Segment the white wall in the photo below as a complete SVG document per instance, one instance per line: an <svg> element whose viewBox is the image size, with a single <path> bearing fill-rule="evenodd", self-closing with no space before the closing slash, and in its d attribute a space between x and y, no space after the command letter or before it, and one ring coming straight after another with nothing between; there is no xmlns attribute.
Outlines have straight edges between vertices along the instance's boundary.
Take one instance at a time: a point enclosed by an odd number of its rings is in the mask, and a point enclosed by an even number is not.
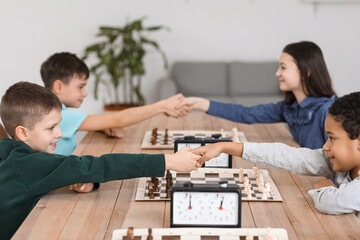
<svg viewBox="0 0 360 240"><path fill-rule="evenodd" d="M42 62L51 54L61 51L69 51L81 55L84 47L95 41L95 34L100 25L123 25L127 20L148 16L144 24L151 25L163 24L171 28L171 33L166 31L154 33L150 37L156 39L169 58L170 64L178 60L263 60L272 59L277 60L283 47L290 42L308 40L316 42L322 49L338 95L360 90L360 23L360 4L323 4L315 5L299 0L127 0L63 0L59 1L37 0L20 0L8 1L2 0L0 4L0 72L1 80L0 95L2 96L8 87L18 81L31 81L41 84L39 69ZM150 54L146 59L147 74L143 80L143 86L148 102L152 102L157 99L157 81L166 75L159 54ZM96 113L101 111L102 102L93 100L91 84L88 88L90 93L80 110L89 113Z"/></svg>

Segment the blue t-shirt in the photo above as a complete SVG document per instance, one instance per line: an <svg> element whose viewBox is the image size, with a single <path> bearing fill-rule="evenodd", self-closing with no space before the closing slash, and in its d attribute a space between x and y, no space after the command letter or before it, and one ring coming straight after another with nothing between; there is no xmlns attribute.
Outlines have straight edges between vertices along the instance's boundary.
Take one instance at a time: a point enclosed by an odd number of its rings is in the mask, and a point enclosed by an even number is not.
<svg viewBox="0 0 360 240"><path fill-rule="evenodd" d="M263 104L250 107L245 107L239 104L222 103L211 101L208 114L241 123L253 124L254 123L267 123L284 122L288 123L290 131L295 139L301 147L305 147L313 149L321 148L327 140L327 137L324 126L325 119L328 114L328 109L336 99L336 95L333 95L331 98L323 97L318 98L314 97L307 97L298 104L296 100L291 104L281 101L277 103Z"/></svg>
<svg viewBox="0 0 360 240"><path fill-rule="evenodd" d="M55 152L56 154L69 155L73 152L76 146L76 131L77 133L79 127L85 119L87 115L83 113L76 110L71 110L65 107L65 105L62 105L62 119L60 123L60 128L63 134L63 135L59 140L56 147Z"/></svg>

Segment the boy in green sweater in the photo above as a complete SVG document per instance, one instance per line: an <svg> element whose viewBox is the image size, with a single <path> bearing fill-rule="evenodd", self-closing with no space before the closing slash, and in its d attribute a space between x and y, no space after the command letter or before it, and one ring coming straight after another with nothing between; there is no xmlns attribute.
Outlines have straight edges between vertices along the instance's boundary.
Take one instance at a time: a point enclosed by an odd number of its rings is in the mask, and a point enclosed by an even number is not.
<svg viewBox="0 0 360 240"><path fill-rule="evenodd" d="M81 182L102 182L140 177L159 177L164 175L165 170L169 169L182 172L192 171L200 167L198 160L200 156L192 153L187 148L174 154L107 154L99 157L89 156L83 156L79 157L74 155L67 156L54 154L57 142L62 135L59 125L61 118L61 112L62 106L60 100L50 90L35 84L24 82L14 84L8 89L2 99L0 107L1 118L7 132L12 139L4 138L0 143L0 239L9 239L15 232L39 200L51 190Z"/></svg>

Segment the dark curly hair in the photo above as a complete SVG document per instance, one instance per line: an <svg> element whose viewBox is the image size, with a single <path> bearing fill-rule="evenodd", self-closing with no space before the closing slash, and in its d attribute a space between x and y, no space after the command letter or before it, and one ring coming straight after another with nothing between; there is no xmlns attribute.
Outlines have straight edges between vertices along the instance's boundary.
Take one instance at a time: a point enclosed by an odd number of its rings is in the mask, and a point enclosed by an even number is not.
<svg viewBox="0 0 360 240"><path fill-rule="evenodd" d="M329 114L331 114L337 122L342 122L342 125L345 131L347 132L350 139L355 139L359 137L360 133L360 92L354 92L344 96L338 99L333 103L329 109Z"/></svg>

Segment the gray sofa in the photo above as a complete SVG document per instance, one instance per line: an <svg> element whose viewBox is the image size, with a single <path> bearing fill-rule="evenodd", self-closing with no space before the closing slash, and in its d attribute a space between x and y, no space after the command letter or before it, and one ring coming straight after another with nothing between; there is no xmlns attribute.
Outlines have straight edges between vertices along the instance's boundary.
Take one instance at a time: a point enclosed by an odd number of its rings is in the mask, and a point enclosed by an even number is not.
<svg viewBox="0 0 360 240"><path fill-rule="evenodd" d="M179 92L187 96L194 96L203 97L208 99L222 102L242 104L246 106L250 106L263 103L276 102L283 99L283 95L279 88L278 80L275 75L279 64L275 61L263 62L189 62L177 62L172 66L169 77L159 80L160 99L165 99Z"/></svg>

